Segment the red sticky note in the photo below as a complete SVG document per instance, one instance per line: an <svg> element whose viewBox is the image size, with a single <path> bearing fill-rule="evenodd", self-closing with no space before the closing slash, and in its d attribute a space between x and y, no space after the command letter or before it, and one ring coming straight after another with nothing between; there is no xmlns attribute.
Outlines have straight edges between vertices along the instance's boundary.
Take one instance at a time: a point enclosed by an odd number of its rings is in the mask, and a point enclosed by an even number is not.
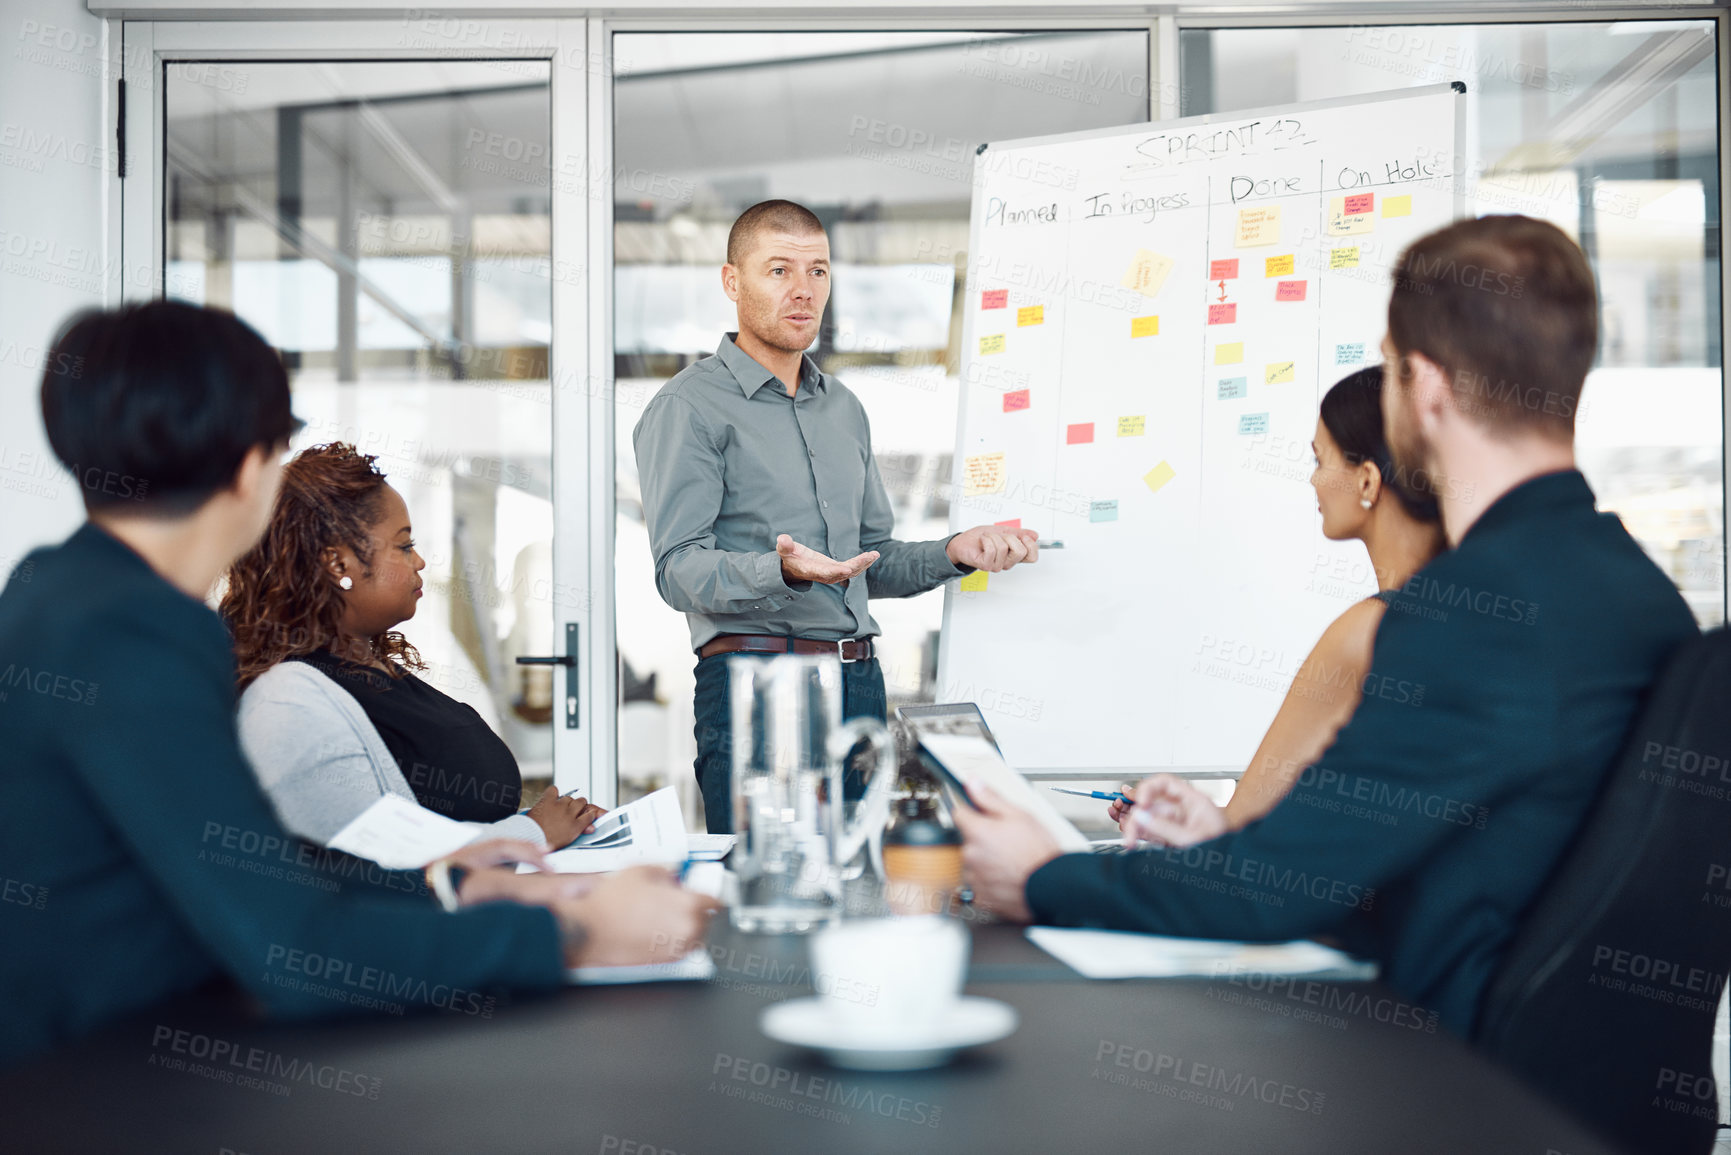
<svg viewBox="0 0 1731 1155"><path fill-rule="evenodd" d="M1276 297L1276 301L1305 301L1307 282L1303 280L1278 281Z"/></svg>
<svg viewBox="0 0 1731 1155"><path fill-rule="evenodd" d="M1004 289L983 291L981 295L982 300L981 309L995 309L1007 307L1008 290Z"/></svg>
<svg viewBox="0 0 1731 1155"><path fill-rule="evenodd" d="M1094 423L1083 423L1081 424L1071 424L1067 426L1067 444L1082 444L1094 442Z"/></svg>
<svg viewBox="0 0 1731 1155"><path fill-rule="evenodd" d="M1209 305L1208 314L1208 325L1236 323L1236 303L1231 303Z"/></svg>
<svg viewBox="0 0 1731 1155"><path fill-rule="evenodd" d="M1003 412L1010 412L1028 409L1030 402L1030 390L1024 389L1005 393L1003 400Z"/></svg>
<svg viewBox="0 0 1731 1155"><path fill-rule="evenodd" d="M1372 212L1374 207L1374 194L1365 193L1345 197L1343 206L1344 214L1350 216Z"/></svg>
<svg viewBox="0 0 1731 1155"><path fill-rule="evenodd" d="M1018 518L995 522L993 526L998 527L1017 529L1021 529L1021 520Z"/></svg>
<svg viewBox="0 0 1731 1155"><path fill-rule="evenodd" d="M1238 275L1238 258L1212 261L1210 267L1209 280L1236 279Z"/></svg>

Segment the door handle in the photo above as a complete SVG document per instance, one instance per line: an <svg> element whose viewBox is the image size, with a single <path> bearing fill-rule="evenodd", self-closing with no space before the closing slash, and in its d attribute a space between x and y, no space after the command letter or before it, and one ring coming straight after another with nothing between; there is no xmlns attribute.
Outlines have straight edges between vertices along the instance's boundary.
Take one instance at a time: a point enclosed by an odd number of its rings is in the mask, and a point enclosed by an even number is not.
<svg viewBox="0 0 1731 1155"><path fill-rule="evenodd" d="M569 730L579 728L579 627L577 622L567 622L565 629L566 637L565 654L554 655L520 656L515 659L517 665L535 665L564 666L567 671L565 679L566 686L565 709L566 725Z"/></svg>

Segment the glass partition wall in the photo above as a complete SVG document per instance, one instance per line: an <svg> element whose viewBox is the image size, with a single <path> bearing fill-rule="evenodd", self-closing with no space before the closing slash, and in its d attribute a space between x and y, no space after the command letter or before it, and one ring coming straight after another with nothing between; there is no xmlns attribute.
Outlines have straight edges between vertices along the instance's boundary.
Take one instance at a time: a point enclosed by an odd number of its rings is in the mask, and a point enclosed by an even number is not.
<svg viewBox="0 0 1731 1155"><path fill-rule="evenodd" d="M424 601L404 631L430 665L422 676L473 707L507 740L527 778L552 777L553 668L515 665L515 656L555 654L553 589L549 356L551 341L550 66L544 61L330 61L223 64L234 83L206 85L203 63L170 63L165 76L165 291L168 296L231 308L281 350L290 371L295 411L308 422L294 447L344 440L373 455L407 502L419 551L427 561Z"/></svg>

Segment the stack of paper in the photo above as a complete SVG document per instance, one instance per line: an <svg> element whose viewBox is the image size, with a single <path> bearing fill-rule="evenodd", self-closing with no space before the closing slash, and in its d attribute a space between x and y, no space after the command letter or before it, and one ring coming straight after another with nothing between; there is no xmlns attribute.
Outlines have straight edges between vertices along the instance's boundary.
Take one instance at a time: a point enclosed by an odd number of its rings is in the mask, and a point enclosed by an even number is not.
<svg viewBox="0 0 1731 1155"><path fill-rule="evenodd" d="M640 864L681 865L687 859L687 832L675 791L669 786L612 811L597 820L590 831L579 837L571 846L545 856L550 869L563 873L590 873L609 872ZM525 864L519 871L533 870Z"/></svg>
<svg viewBox="0 0 1731 1155"><path fill-rule="evenodd" d="M713 959L706 950L699 948L692 951L681 959L673 962L635 966L606 966L569 968L566 973L567 983L582 985L607 985L664 981L702 981L712 977L716 969Z"/></svg>
<svg viewBox="0 0 1731 1155"><path fill-rule="evenodd" d="M331 848L374 861L388 869L415 869L446 856L486 833L474 827L448 818L398 795L388 794L378 799L329 840Z"/></svg>
<svg viewBox="0 0 1731 1155"><path fill-rule="evenodd" d="M1325 976L1332 979L1365 980L1376 978L1376 965L1307 940L1270 944L1168 937L1112 931L1030 927L1025 934L1033 942L1089 979L1189 977L1220 977L1245 974Z"/></svg>

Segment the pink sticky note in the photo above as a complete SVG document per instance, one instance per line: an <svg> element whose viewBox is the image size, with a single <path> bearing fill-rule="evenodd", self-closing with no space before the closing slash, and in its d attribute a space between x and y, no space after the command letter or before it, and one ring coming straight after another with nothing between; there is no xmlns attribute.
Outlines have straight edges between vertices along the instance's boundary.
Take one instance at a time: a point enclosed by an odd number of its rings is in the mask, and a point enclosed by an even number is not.
<svg viewBox="0 0 1731 1155"><path fill-rule="evenodd" d="M1348 216L1364 214L1372 212L1374 207L1374 194L1366 193L1344 197L1343 213Z"/></svg>
<svg viewBox="0 0 1731 1155"><path fill-rule="evenodd" d="M1210 267L1209 280L1236 279L1238 275L1238 258L1212 261Z"/></svg>
<svg viewBox="0 0 1731 1155"><path fill-rule="evenodd" d="M1278 281L1276 297L1276 301L1304 301L1306 297L1307 282L1303 280Z"/></svg>
<svg viewBox="0 0 1731 1155"><path fill-rule="evenodd" d="M1017 529L1021 529L1021 519L1016 518L1007 520L995 522L993 526L998 527Z"/></svg>
<svg viewBox="0 0 1731 1155"><path fill-rule="evenodd" d="M1004 289L983 291L981 295L981 309L995 309L1007 307L1008 290Z"/></svg>
<svg viewBox="0 0 1731 1155"><path fill-rule="evenodd" d="M1028 409L1030 403L1030 390L1024 389L1005 393L1003 400L1003 412L1011 412Z"/></svg>
<svg viewBox="0 0 1731 1155"><path fill-rule="evenodd" d="M1080 424L1071 424L1067 426L1067 444L1081 444L1092 443L1094 439L1094 423L1082 423Z"/></svg>
<svg viewBox="0 0 1731 1155"><path fill-rule="evenodd" d="M1214 304L1209 306L1207 323L1211 325L1236 323L1236 303L1226 303L1224 304Z"/></svg>

